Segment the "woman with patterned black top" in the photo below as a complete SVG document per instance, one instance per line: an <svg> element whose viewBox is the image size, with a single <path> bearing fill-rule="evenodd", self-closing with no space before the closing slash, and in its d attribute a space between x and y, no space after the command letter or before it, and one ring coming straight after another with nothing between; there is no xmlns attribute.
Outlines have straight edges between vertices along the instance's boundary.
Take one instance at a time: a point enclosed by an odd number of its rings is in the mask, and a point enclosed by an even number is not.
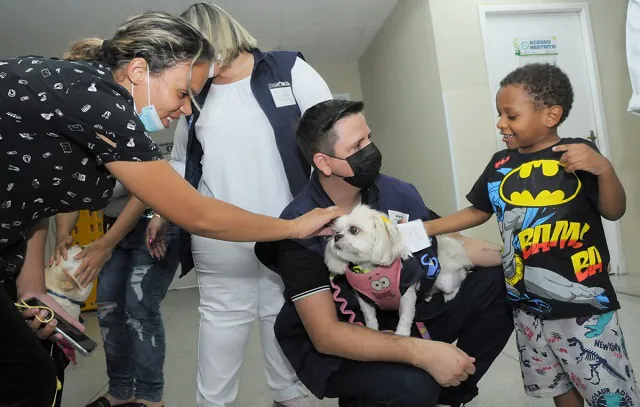
<svg viewBox="0 0 640 407"><path fill-rule="evenodd" d="M37 341L47 339L55 329L55 320L41 326L46 317L42 312L28 326L23 319L37 315L32 308L20 314L14 304L18 298L36 297L65 319L72 320L45 292L43 271L47 218L56 214L82 209L97 210L108 204L116 178L133 194L165 218L194 234L223 240L244 241L264 241L312 235L338 214L329 209L290 221L252 214L229 204L199 195L161 156L156 145L145 132L169 127L173 119L192 114L191 97L200 91L207 79L213 55L213 48L191 25L166 13L149 12L126 21L110 40L84 40L75 45L66 61L38 58L20 58L0 59L0 281L6 283L0 290L0 322L3 333L0 340L0 405L49 405L59 396L55 367L49 355L58 347L44 347Z"/></svg>

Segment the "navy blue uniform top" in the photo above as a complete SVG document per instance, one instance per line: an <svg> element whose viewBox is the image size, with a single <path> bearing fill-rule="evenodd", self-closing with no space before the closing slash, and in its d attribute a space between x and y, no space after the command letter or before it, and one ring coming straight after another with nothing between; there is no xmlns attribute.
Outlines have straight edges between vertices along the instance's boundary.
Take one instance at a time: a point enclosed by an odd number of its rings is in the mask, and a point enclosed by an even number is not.
<svg viewBox="0 0 640 407"><path fill-rule="evenodd" d="M342 322L364 323L357 300L342 275L331 278L324 261L325 238L318 237L313 239L258 243L255 250L260 261L282 277L284 284L285 303L275 322L275 333L280 346L302 382L318 397L323 397L326 382L330 376L340 368L342 358L320 353L314 347L295 309L294 302L322 291L331 291L336 307L337 316ZM439 217L434 212L428 209L414 186L389 176L380 175L371 188L362 191L362 203L384 213L392 210L409 215L409 220L430 220ZM281 214L281 218L293 219L319 207L323 208L335 205L320 185L318 175L314 172L308 184ZM434 238L430 247L414 254L413 266L422 268L420 295L426 293L432 286L440 270L437 261L437 242ZM420 301L415 320L425 320L446 311L455 301L445 303L439 294L429 304ZM397 312L378 311L380 329L395 329L397 322ZM420 336L415 329L414 335Z"/></svg>

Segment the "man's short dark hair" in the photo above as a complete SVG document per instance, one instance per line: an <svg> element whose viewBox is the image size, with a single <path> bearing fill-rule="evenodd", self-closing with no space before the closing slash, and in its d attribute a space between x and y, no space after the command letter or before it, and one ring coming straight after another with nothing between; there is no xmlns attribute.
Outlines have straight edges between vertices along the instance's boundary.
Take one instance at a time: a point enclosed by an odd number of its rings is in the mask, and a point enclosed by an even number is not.
<svg viewBox="0 0 640 407"><path fill-rule="evenodd" d="M557 105L561 106L563 110L563 114L558 123L558 125L565 121L571 110L574 99L574 92L570 81L568 77L561 69L554 65L546 63L531 63L518 68L509 74L500 82L500 86L517 85L522 86L530 95L535 105L538 107L542 106L549 107Z"/></svg>
<svg viewBox="0 0 640 407"><path fill-rule="evenodd" d="M296 132L296 138L298 145L308 162L313 165L313 156L318 153L334 154L334 148L338 137L333 127L337 121L345 117L362 112L364 108L363 102L359 101L333 100L328 100L319 103L307 109L299 121Z"/></svg>

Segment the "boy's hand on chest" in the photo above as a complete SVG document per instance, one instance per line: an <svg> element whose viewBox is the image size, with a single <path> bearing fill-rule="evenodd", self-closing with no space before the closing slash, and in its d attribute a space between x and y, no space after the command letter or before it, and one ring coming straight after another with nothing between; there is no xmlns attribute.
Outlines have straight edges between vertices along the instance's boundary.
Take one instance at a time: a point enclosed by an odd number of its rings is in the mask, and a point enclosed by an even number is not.
<svg viewBox="0 0 640 407"><path fill-rule="evenodd" d="M585 171L598 176L609 170L611 165L608 159L587 145L585 144L576 143L572 144L560 145L553 147L553 151L563 153L559 161L567 172Z"/></svg>

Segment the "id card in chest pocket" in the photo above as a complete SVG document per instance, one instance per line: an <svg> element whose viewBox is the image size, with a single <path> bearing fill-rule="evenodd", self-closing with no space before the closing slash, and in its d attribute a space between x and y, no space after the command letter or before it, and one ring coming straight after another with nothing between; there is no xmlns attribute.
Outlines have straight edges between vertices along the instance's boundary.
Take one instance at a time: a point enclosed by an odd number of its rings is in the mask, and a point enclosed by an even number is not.
<svg viewBox="0 0 640 407"><path fill-rule="evenodd" d="M268 84L275 105L277 108L289 106L296 105L296 101L294 96L292 90L290 83L286 81L277 82Z"/></svg>
<svg viewBox="0 0 640 407"><path fill-rule="evenodd" d="M408 222L409 220L409 215L404 213L393 210L389 210L388 213L389 218L394 225L398 225L401 221L404 222Z"/></svg>

